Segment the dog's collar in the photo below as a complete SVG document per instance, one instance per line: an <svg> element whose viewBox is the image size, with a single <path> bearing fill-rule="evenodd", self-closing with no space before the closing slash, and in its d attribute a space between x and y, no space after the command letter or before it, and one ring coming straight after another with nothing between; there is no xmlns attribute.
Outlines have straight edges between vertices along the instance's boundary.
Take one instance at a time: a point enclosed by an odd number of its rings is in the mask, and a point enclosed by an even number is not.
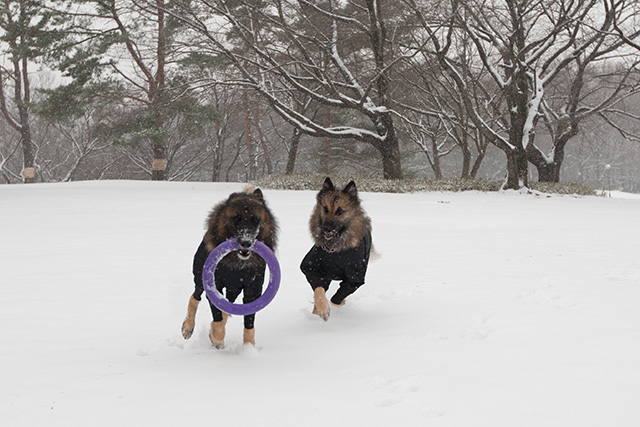
<svg viewBox="0 0 640 427"><path fill-rule="evenodd" d="M337 252L337 247L332 248L328 248L324 246L322 246L322 249L327 252L329 253L333 253Z"/></svg>
<svg viewBox="0 0 640 427"><path fill-rule="evenodd" d="M345 237L342 233L330 240L325 240L320 246L325 252L330 253L334 253L339 251L339 247L344 243L346 235Z"/></svg>

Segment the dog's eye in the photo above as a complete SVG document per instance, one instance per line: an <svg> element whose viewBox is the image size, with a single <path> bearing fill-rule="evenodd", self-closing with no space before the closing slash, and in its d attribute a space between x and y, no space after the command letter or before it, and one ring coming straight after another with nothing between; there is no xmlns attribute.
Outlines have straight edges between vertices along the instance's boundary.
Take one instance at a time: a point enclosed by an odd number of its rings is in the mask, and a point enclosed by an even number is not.
<svg viewBox="0 0 640 427"><path fill-rule="evenodd" d="M240 214L236 214L232 217L232 221L236 223L237 223L241 222L242 218Z"/></svg>
<svg viewBox="0 0 640 427"><path fill-rule="evenodd" d="M344 212L344 210L340 207L339 206L336 210L335 215L338 216L342 215Z"/></svg>
<svg viewBox="0 0 640 427"><path fill-rule="evenodd" d="M250 221L254 224L258 224L260 221L258 217L256 216L251 216Z"/></svg>
<svg viewBox="0 0 640 427"><path fill-rule="evenodd" d="M327 206L323 206L325 207L323 209L325 214L328 214L329 212L329 210Z"/></svg>

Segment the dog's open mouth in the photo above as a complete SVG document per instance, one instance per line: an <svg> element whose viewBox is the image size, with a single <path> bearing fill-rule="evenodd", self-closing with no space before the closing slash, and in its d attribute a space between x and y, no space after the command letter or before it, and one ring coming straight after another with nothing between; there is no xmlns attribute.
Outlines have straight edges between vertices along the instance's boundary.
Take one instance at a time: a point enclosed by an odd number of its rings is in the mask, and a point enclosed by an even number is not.
<svg viewBox="0 0 640 427"><path fill-rule="evenodd" d="M238 257L242 260L246 260L250 258L251 256L251 251L247 249L239 249L238 252Z"/></svg>
<svg viewBox="0 0 640 427"><path fill-rule="evenodd" d="M334 237L335 233L335 232L332 231L330 232L323 231L323 235L326 240L330 240Z"/></svg>

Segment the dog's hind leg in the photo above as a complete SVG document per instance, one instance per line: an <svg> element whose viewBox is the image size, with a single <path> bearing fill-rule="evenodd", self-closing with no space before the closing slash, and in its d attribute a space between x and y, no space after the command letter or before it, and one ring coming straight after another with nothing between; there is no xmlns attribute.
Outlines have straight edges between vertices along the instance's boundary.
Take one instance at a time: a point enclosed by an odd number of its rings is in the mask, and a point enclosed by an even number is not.
<svg viewBox="0 0 640 427"><path fill-rule="evenodd" d="M313 314L315 314L322 318L325 321L327 321L330 315L330 310L328 301L326 297L326 293L324 287L318 287L314 289L314 303Z"/></svg>
<svg viewBox="0 0 640 427"><path fill-rule="evenodd" d="M199 302L199 301L195 299L192 294L189 300L187 314L185 319L182 325L182 334L185 339L189 339L192 335L195 325L195 318Z"/></svg>
<svg viewBox="0 0 640 427"><path fill-rule="evenodd" d="M212 321L209 336L212 343L214 347L221 350L224 346L225 330L228 314L223 312L222 315L224 320L218 321Z"/></svg>

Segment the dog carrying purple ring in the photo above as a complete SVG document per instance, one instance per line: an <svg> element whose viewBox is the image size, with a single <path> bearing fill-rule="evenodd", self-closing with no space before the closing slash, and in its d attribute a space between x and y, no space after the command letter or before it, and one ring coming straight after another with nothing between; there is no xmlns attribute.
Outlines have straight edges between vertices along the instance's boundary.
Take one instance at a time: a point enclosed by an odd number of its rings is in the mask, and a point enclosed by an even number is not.
<svg viewBox="0 0 640 427"><path fill-rule="evenodd" d="M231 252L237 250L242 249L234 237L218 245L209 255L204 265L202 278L206 294L212 304L222 311L230 314L239 315L247 315L252 314L266 307L274 298L279 288L280 280L280 267L276 257L272 250L267 245L257 240L250 249L264 259L269 269L270 280L267 287L261 296L257 299L251 302L243 304L237 304L229 302L216 287L215 283L214 272L219 261Z"/></svg>

